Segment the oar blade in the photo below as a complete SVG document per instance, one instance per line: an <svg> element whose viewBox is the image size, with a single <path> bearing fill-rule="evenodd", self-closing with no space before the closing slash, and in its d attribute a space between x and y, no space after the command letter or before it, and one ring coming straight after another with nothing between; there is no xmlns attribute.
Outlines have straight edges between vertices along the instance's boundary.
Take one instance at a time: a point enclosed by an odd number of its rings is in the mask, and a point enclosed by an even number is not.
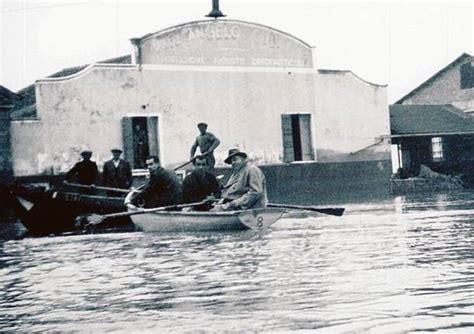
<svg viewBox="0 0 474 334"><path fill-rule="evenodd" d="M324 214L338 216L342 216L345 210L344 208L313 208L312 210L316 212L318 212Z"/></svg>
<svg viewBox="0 0 474 334"><path fill-rule="evenodd" d="M98 214L91 214L84 217L87 222L87 225L97 225L101 223L106 217L103 216Z"/></svg>
<svg viewBox="0 0 474 334"><path fill-rule="evenodd" d="M312 206L304 206L298 205L284 204L270 203L269 202L268 207L273 207L291 209L312 211L324 214L338 216L342 216L345 210L345 208L323 208Z"/></svg>

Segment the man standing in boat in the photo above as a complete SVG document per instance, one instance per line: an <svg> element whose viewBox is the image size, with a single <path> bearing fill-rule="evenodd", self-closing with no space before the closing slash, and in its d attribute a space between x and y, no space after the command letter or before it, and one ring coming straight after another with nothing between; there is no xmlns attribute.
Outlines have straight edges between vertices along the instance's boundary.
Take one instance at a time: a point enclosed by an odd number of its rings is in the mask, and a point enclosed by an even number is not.
<svg viewBox="0 0 474 334"><path fill-rule="evenodd" d="M111 150L113 158L105 163L103 169L103 184L107 187L120 188L127 189L131 187L132 183L132 174L130 164L126 161L120 158L122 150L116 148Z"/></svg>
<svg viewBox="0 0 474 334"><path fill-rule="evenodd" d="M249 161L247 154L237 149L230 149L227 157L224 162L232 165L233 172L229 180L222 190L222 198L211 211L225 211L244 210L258 208L263 208L267 206L267 199L266 182L264 174L259 168Z"/></svg>
<svg viewBox="0 0 474 334"><path fill-rule="evenodd" d="M201 155L206 157L208 165L209 170L212 171L215 165L214 151L218 146L220 144L220 140L213 134L207 131L208 125L205 123L198 123L197 126L200 132L191 148L190 155L190 159L193 159L197 149L199 146L201 153Z"/></svg>
<svg viewBox="0 0 474 334"><path fill-rule="evenodd" d="M187 175L183 182L183 203L194 203L203 201L209 198L215 198L220 196L220 186L214 174L208 171L207 159L203 156L199 155L192 159L194 170L188 175ZM194 211L209 211L212 207L211 200L207 203L192 207Z"/></svg>
<svg viewBox="0 0 474 334"><path fill-rule="evenodd" d="M90 160L92 155L92 151L86 150L80 153L83 160L75 164L72 169L69 170L66 175L66 180L69 182L75 182L80 184L89 185L96 184L98 176L98 170L97 166L95 162Z"/></svg>
<svg viewBox="0 0 474 334"><path fill-rule="evenodd" d="M153 155L148 157L146 160L146 165L150 173L150 177L148 182L145 186L132 200L132 204L136 205L142 203L145 208L152 208L171 205L180 204L182 199L182 187L177 177L173 171L167 170L161 166L158 156Z"/></svg>

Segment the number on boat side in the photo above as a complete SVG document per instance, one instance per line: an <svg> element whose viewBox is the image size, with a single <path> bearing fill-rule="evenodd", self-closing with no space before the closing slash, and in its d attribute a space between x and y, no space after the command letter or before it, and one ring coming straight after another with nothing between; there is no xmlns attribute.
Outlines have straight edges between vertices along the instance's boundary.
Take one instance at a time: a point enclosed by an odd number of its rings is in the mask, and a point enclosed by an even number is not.
<svg viewBox="0 0 474 334"><path fill-rule="evenodd" d="M270 209L256 209L240 212L238 215L240 222L249 228L260 231L266 230L269 227L280 218L282 214L281 210L277 211Z"/></svg>
<svg viewBox="0 0 474 334"><path fill-rule="evenodd" d="M256 211L254 210L255 211L245 213L239 216L239 218L243 224L244 224L248 227L257 230L262 230L266 228L265 223L265 218Z"/></svg>

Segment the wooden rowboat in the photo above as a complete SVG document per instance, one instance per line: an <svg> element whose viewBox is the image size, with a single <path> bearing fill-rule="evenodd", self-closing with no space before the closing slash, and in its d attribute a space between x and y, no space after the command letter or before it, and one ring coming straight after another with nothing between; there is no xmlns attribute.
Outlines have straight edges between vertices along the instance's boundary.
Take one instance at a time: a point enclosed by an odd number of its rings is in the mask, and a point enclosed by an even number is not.
<svg viewBox="0 0 474 334"><path fill-rule="evenodd" d="M129 217L139 230L147 232L186 232L209 231L223 231L253 229L258 230L265 230L283 216L284 211L279 209L264 208L258 209L238 211L220 212L202 212L192 211L188 212L176 211L162 211L146 212L154 209L146 209L138 208L132 205L128 205L128 211L135 213Z"/></svg>

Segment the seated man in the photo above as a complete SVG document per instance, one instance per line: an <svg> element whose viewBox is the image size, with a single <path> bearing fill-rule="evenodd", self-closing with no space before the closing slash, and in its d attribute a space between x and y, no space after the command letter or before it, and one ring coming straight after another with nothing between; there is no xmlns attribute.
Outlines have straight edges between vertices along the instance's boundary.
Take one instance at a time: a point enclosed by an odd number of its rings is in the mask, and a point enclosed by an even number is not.
<svg viewBox="0 0 474 334"><path fill-rule="evenodd" d="M224 211L243 210L266 207L268 201L267 196L265 176L261 170L247 159L247 154L236 149L231 149L224 163L232 164L233 172L222 193L222 198L212 211Z"/></svg>
<svg viewBox="0 0 474 334"><path fill-rule="evenodd" d="M174 172L164 169L160 164L159 158L156 156L151 156L146 159L146 165L150 172L150 177L148 182L145 186L132 200L133 205L142 204L146 208L152 208L173 205L181 203L182 197L182 189L179 181Z"/></svg>
<svg viewBox="0 0 474 334"><path fill-rule="evenodd" d="M210 197L212 198L219 197L220 193L220 187L215 175L208 171L208 164L205 156L200 155L193 158L193 162L194 170L188 175L186 177L183 182L183 203L191 203L200 202ZM208 203L193 207L193 210L198 211L209 211L212 206L211 201Z"/></svg>

